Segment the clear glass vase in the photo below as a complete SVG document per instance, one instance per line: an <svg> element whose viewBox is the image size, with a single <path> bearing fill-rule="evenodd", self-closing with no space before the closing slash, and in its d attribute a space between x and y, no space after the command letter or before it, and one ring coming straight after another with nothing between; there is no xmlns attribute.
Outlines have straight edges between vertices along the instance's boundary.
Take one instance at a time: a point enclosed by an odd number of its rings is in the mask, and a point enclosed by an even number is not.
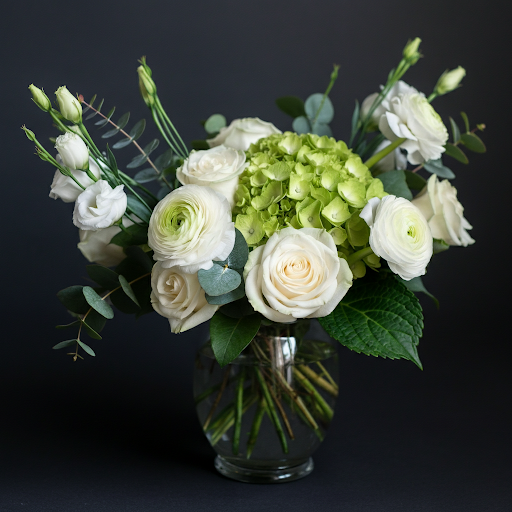
<svg viewBox="0 0 512 512"><path fill-rule="evenodd" d="M319 446L333 417L335 401L338 393L338 363L336 350L327 337L310 332L304 336L309 323L300 322L296 324L275 324L261 327L254 339L238 358L222 369L215 360L209 341L199 350L196 360L194 379L194 394L198 416L206 436L216 452L215 467L221 474L236 480L255 483L270 483L290 481L307 476L313 469L312 454Z"/></svg>

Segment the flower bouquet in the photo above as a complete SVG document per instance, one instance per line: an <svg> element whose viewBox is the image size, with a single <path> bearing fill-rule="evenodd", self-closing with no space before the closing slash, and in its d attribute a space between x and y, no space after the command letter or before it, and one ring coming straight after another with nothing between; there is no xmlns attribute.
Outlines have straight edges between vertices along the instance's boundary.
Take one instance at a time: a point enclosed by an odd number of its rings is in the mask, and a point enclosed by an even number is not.
<svg viewBox="0 0 512 512"><path fill-rule="evenodd" d="M103 99L96 107L95 96L89 102L61 87L56 91L58 111L40 88L30 85L34 102L51 117L61 134L53 141L58 154L54 157L27 127L22 127L41 158L56 168L49 197L74 203L73 222L79 230L78 248L89 262L87 273L93 283L62 289L57 295L74 319L58 328L76 328L76 336L55 345L55 349L67 348L74 361L96 353L83 336L101 340L100 331L116 310L138 316L154 311L168 319L172 333L180 333L210 320L210 339L197 356L194 391L199 417L210 443L217 451L216 469L229 476L245 481L282 481L302 477L313 469L310 455L322 439L331 420L337 391L335 350L310 329L309 321L315 318L330 336L348 348L367 355L409 359L422 368L417 349L423 326L422 310L414 291L430 295L421 280L433 255L455 246L474 244L455 189L449 180L455 177L442 159L446 156L468 164L466 151L485 152L485 146L475 132L485 128L479 124L472 130L466 114L461 112L464 130L450 117L452 136L430 102L458 87L466 72L461 67L442 74L429 97L401 80L406 71L420 59L418 37L406 45L400 62L389 74L384 86L355 107L348 144L333 138L329 125L335 112L329 96L339 73L335 65L325 92L311 95L306 101L293 96L278 98L277 106L293 118L292 130L284 132L257 118L236 119L228 125L223 115L213 114L203 124L206 136L187 147L162 105L152 73L143 57L138 70L140 91L167 148L153 160L159 139L139 145L146 124L143 119L128 129L129 112L113 122L115 108L102 114ZM92 118L103 139L122 138L100 149L84 123ZM114 153L130 146L138 151L122 171Z"/></svg>

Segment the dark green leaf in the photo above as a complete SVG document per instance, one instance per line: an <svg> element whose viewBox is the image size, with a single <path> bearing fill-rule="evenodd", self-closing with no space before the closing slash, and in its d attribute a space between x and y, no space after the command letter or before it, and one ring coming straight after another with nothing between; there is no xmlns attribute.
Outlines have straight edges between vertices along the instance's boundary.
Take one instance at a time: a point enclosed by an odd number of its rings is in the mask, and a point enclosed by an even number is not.
<svg viewBox="0 0 512 512"><path fill-rule="evenodd" d="M82 291L84 296L91 307L104 317L108 319L112 319L114 315L112 308L103 300L101 298L91 287L85 286Z"/></svg>
<svg viewBox="0 0 512 512"><path fill-rule="evenodd" d="M159 178L159 174L152 168L147 168L135 174L134 179L135 180L139 183L145 183L149 182L154 181Z"/></svg>
<svg viewBox="0 0 512 512"><path fill-rule="evenodd" d="M122 288L125 294L140 308L140 305L130 284L124 276L120 275L119 278Z"/></svg>
<svg viewBox="0 0 512 512"><path fill-rule="evenodd" d="M166 195L170 193L171 191L167 185L163 185L159 190L157 193L157 197L159 200L163 199Z"/></svg>
<svg viewBox="0 0 512 512"><path fill-rule="evenodd" d="M412 194L407 184L406 176L403 170L392 170L378 175L378 179L381 180L384 186L384 189L387 193L410 200L413 198Z"/></svg>
<svg viewBox="0 0 512 512"><path fill-rule="evenodd" d="M160 171L162 171L170 166L172 162L173 158L173 153L172 149L169 149L155 159L154 164L156 168Z"/></svg>
<svg viewBox="0 0 512 512"><path fill-rule="evenodd" d="M437 298L429 292L427 290L424 285L421 277L416 277L408 281L402 280L403 284L412 292L421 292L425 294L431 298L439 310L439 302Z"/></svg>
<svg viewBox="0 0 512 512"><path fill-rule="evenodd" d="M447 243L442 240L436 239L434 239L433 244L433 253L436 254L443 252L449 249L450 247Z"/></svg>
<svg viewBox="0 0 512 512"><path fill-rule="evenodd" d="M99 265L87 265L86 268L88 274L90 278L105 289L110 290L119 286L119 277L117 273L110 269L106 267Z"/></svg>
<svg viewBox="0 0 512 512"><path fill-rule="evenodd" d="M214 263L212 267L208 270L200 269L197 274L200 285L209 296L217 296L225 294L234 290L241 284L241 277L239 273L229 268Z"/></svg>
<svg viewBox="0 0 512 512"><path fill-rule="evenodd" d="M79 319L75 321L65 325L57 325L56 328L57 329L61 330L78 326L81 323Z"/></svg>
<svg viewBox="0 0 512 512"><path fill-rule="evenodd" d="M199 150L205 150L210 149L210 147L206 140L192 140L191 144L192 148L192 149Z"/></svg>
<svg viewBox="0 0 512 512"><path fill-rule="evenodd" d="M279 109L286 114L294 118L306 115L304 108L304 102L301 98L294 96L287 96L276 99L276 104Z"/></svg>
<svg viewBox="0 0 512 512"><path fill-rule="evenodd" d="M455 178L455 174L448 168L443 165L441 159L436 160L431 160L424 163L424 167L429 173L436 174L440 177L444 178L451 179Z"/></svg>
<svg viewBox="0 0 512 512"><path fill-rule="evenodd" d="M87 120L91 119L95 116L96 116L98 112L100 112L104 102L104 100L103 98L100 102L99 106L97 107L96 111L94 111L85 118L85 120Z"/></svg>
<svg viewBox="0 0 512 512"><path fill-rule="evenodd" d="M97 96L95 93L89 102L90 108L89 106L88 106L82 110L82 115L86 113L93 105L95 100L96 100Z"/></svg>
<svg viewBox="0 0 512 512"><path fill-rule="evenodd" d="M295 118L292 124L292 127L295 132L300 135L301 134L310 133L311 131L311 127L309 122L307 118L303 116L298 116L300 117Z"/></svg>
<svg viewBox="0 0 512 512"><path fill-rule="evenodd" d="M315 93L308 97L304 105L304 109L307 115L310 120L316 120L316 122L327 124L331 122L334 116L334 108L328 96L324 98L324 94L320 93ZM322 105L321 110L319 110L321 105Z"/></svg>
<svg viewBox="0 0 512 512"><path fill-rule="evenodd" d="M87 354L91 356L95 356L95 353L92 348L80 340L77 340L77 341L80 346Z"/></svg>
<svg viewBox="0 0 512 512"><path fill-rule="evenodd" d="M102 138L106 139L115 136L118 132L119 134L119 128L115 128L105 132L102 136Z"/></svg>
<svg viewBox="0 0 512 512"><path fill-rule="evenodd" d="M110 295L113 305L122 312L128 314L135 314L139 315L153 310L150 302L151 286L150 276L147 276L131 284L131 287L135 295L140 306L134 303L133 300L128 297L123 290L118 290ZM130 280L136 279L136 277L129 277ZM139 269L139 275L141 275Z"/></svg>
<svg viewBox="0 0 512 512"><path fill-rule="evenodd" d="M144 147L143 151L149 156L159 145L159 139L155 139L157 138L154 139Z"/></svg>
<svg viewBox="0 0 512 512"><path fill-rule="evenodd" d="M450 143L447 143L445 147L445 154L457 160L462 163L467 164L469 163L467 156L464 153L459 147L454 145Z"/></svg>
<svg viewBox="0 0 512 512"><path fill-rule="evenodd" d="M217 360L221 367L225 366L235 359L247 346L252 340L260 327L261 319L259 315L252 315L244 318L234 319L217 312L212 318L210 322L210 335L213 352Z"/></svg>
<svg viewBox="0 0 512 512"><path fill-rule="evenodd" d="M458 126L453 119L453 118L449 117L450 121L452 130L453 141L455 145L460 139L460 131Z"/></svg>
<svg viewBox="0 0 512 512"><path fill-rule="evenodd" d="M219 114L214 114L205 121L204 128L208 134L212 134L219 133L220 129L226 126L226 119L223 115Z"/></svg>
<svg viewBox="0 0 512 512"><path fill-rule="evenodd" d="M146 126L146 122L145 119L142 119L136 123L129 133L130 137L132 140L136 140L142 135L144 131Z"/></svg>
<svg viewBox="0 0 512 512"><path fill-rule="evenodd" d="M241 318L247 316L252 315L257 313L249 302L246 296L236 301L222 306L221 311L226 316L233 318Z"/></svg>
<svg viewBox="0 0 512 512"><path fill-rule="evenodd" d="M150 218L152 213L152 211L147 208L143 203L141 203L139 199L131 194L127 194L127 203L128 207L138 218L147 223L149 223Z"/></svg>
<svg viewBox="0 0 512 512"><path fill-rule="evenodd" d="M470 126L467 114L465 112L461 112L460 114L463 120L465 125L465 129L468 134L470 131Z"/></svg>
<svg viewBox="0 0 512 512"><path fill-rule="evenodd" d="M106 323L106 319L104 317L94 310L91 310L88 314L85 320L88 326L93 329L96 333L100 333L103 329Z"/></svg>
<svg viewBox="0 0 512 512"><path fill-rule="evenodd" d="M118 180L119 180L119 173L116 159L111 150L108 144L107 144L106 148L109 165L110 168Z"/></svg>
<svg viewBox="0 0 512 512"><path fill-rule="evenodd" d="M127 124L129 121L130 116L130 112L127 112L120 117L117 123L116 123L119 129L123 129Z"/></svg>
<svg viewBox="0 0 512 512"><path fill-rule="evenodd" d="M368 355L387 357L392 359L403 358L413 361L421 368L421 363L418 356L417 349L423 326L422 310L418 300L395 276L386 272L368 274L364 279L359 279L354 282L352 288L331 314L319 319L320 323L329 334L351 350Z"/></svg>
<svg viewBox="0 0 512 512"><path fill-rule="evenodd" d="M356 100L351 122L351 132L350 145L351 145L358 128L360 115L360 106L358 101Z"/></svg>
<svg viewBox="0 0 512 512"><path fill-rule="evenodd" d="M74 340L67 340L59 343L54 346L53 349L59 349L68 347L76 344L79 341L76 339L72 339Z"/></svg>
<svg viewBox="0 0 512 512"><path fill-rule="evenodd" d="M140 154L135 157L132 160L129 164L128 163L126 167L130 169L139 167L147 161L148 155L144 154Z"/></svg>
<svg viewBox="0 0 512 512"><path fill-rule="evenodd" d="M87 322L89 315L88 315L86 320L83 320L83 326L89 336L94 339L100 340L102 339L101 335L96 332Z"/></svg>
<svg viewBox="0 0 512 512"><path fill-rule="evenodd" d="M236 269L243 269L248 259L249 253L248 245L244 237L240 231L235 228L235 243L232 251L226 260L216 263L222 266L227 264L229 268Z"/></svg>
<svg viewBox="0 0 512 512"><path fill-rule="evenodd" d="M83 294L83 286L79 285L74 285L76 286L71 286L62 290L57 293L57 297L66 308L74 313L83 314L87 312L89 308L89 306Z"/></svg>
<svg viewBox="0 0 512 512"><path fill-rule="evenodd" d="M134 224L129 226L119 233L112 238L110 243L123 247L127 247L131 245L142 245L147 243L147 227L138 224Z"/></svg>
<svg viewBox="0 0 512 512"><path fill-rule="evenodd" d="M114 148L112 149L120 149L127 146L131 143L133 139L129 138L124 138L126 139L122 139L114 144L112 147Z"/></svg>
<svg viewBox="0 0 512 512"><path fill-rule="evenodd" d="M214 305L224 305L238 300L245 296L245 285L242 279L239 286L234 290L225 294L217 296L211 296L205 293L205 297L208 303Z"/></svg>
<svg viewBox="0 0 512 512"><path fill-rule="evenodd" d="M486 152L486 148L484 143L476 134L472 133L466 133L461 136L461 141L464 145L466 147L471 151L478 153L482 153Z"/></svg>
<svg viewBox="0 0 512 512"><path fill-rule="evenodd" d="M151 272L154 263L152 259L141 247L137 246L131 246L124 249L125 254L132 260L138 264L139 264L141 268L146 272Z"/></svg>
<svg viewBox="0 0 512 512"><path fill-rule="evenodd" d="M116 107L113 107L109 112L106 117L106 118L96 122L97 123L93 123L100 129L107 125L108 123L115 111Z"/></svg>
<svg viewBox="0 0 512 512"><path fill-rule="evenodd" d="M420 191L427 185L427 181L421 176L416 173L407 170L404 171L407 184L409 188L415 190Z"/></svg>

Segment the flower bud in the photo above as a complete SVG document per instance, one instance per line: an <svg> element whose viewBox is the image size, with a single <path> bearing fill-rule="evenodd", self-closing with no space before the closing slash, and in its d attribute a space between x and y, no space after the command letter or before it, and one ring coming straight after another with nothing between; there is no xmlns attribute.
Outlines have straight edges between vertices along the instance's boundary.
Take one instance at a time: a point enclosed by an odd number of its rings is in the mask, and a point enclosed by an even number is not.
<svg viewBox="0 0 512 512"><path fill-rule="evenodd" d="M48 111L51 110L51 103L49 99L43 91L32 84L28 88L32 94L33 100L39 108L40 108L44 111Z"/></svg>
<svg viewBox="0 0 512 512"><path fill-rule="evenodd" d="M421 55L418 50L421 42L420 38L417 37L413 40L408 42L403 51L403 57L412 64L414 64L417 62Z"/></svg>
<svg viewBox="0 0 512 512"><path fill-rule="evenodd" d="M460 66L450 71L446 71L442 74L437 83L435 89L438 95L443 95L452 91L457 88L462 80L466 74L465 69Z"/></svg>
<svg viewBox="0 0 512 512"><path fill-rule="evenodd" d="M58 105L59 103L60 112L65 119L72 122L76 124L80 123L82 119L82 108L80 103L77 98L72 95L65 86L61 86L55 93L57 97Z"/></svg>
<svg viewBox="0 0 512 512"><path fill-rule="evenodd" d="M63 164L70 169L75 170L87 170L89 167L89 154L88 149L82 139L78 135L71 132L67 132L59 137L57 137L55 147L62 159Z"/></svg>
<svg viewBox="0 0 512 512"><path fill-rule="evenodd" d="M36 137L34 133L25 126L22 126L22 131L23 129L28 139L34 142L36 142Z"/></svg>
<svg viewBox="0 0 512 512"><path fill-rule="evenodd" d="M139 86L141 94L147 106L154 104L154 96L156 93L156 85L152 79L148 71L145 66L140 65L137 70L139 77Z"/></svg>

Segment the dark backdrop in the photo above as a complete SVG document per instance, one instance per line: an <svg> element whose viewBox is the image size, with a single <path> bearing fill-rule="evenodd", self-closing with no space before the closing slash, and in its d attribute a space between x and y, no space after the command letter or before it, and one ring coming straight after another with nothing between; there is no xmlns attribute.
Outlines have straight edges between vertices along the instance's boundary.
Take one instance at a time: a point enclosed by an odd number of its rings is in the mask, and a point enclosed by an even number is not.
<svg viewBox="0 0 512 512"><path fill-rule="evenodd" d="M2 119L2 345L0 361L0 511L66 510L123 511L203 510L498 511L511 510L510 409L510 238L510 8L506 2L448 1L242 1L38 2L3 2L0 32L2 59L1 99ZM304 97L324 90L333 62L342 66L331 97L337 111L332 126L337 138L347 138L354 100L375 91L397 60L407 39L422 36L424 57L405 79L428 94L442 71L461 65L468 69L463 88L434 102L444 119L466 109L473 123L486 122L487 155L473 155L469 167L453 164L457 187L477 243L469 248L454 248L434 259L424 281L441 302L440 311L422 297L427 325L420 345L423 373L410 362L373 359L340 348L341 395L331 432L315 457L316 470L305 480L280 486L253 486L224 480L213 470L213 454L196 421L191 394L192 360L207 332L205 325L179 337L169 334L166 320L151 314L137 321L120 315L104 330L104 340L93 344L98 357L74 364L63 353L50 350L63 337L53 327L68 320L55 295L59 289L84 281L85 261L76 249L77 232L71 221L72 206L47 198L53 171L33 154L33 146L18 128L25 123L43 140L53 134L47 117L30 102L27 86L33 82L50 93L63 84L88 98L96 92L122 112L131 110L134 121L148 114L137 90L136 60L146 54L165 105L186 141L203 136L199 121L218 111L229 119L256 115L286 130L291 123L273 104L276 97L292 94Z"/></svg>

